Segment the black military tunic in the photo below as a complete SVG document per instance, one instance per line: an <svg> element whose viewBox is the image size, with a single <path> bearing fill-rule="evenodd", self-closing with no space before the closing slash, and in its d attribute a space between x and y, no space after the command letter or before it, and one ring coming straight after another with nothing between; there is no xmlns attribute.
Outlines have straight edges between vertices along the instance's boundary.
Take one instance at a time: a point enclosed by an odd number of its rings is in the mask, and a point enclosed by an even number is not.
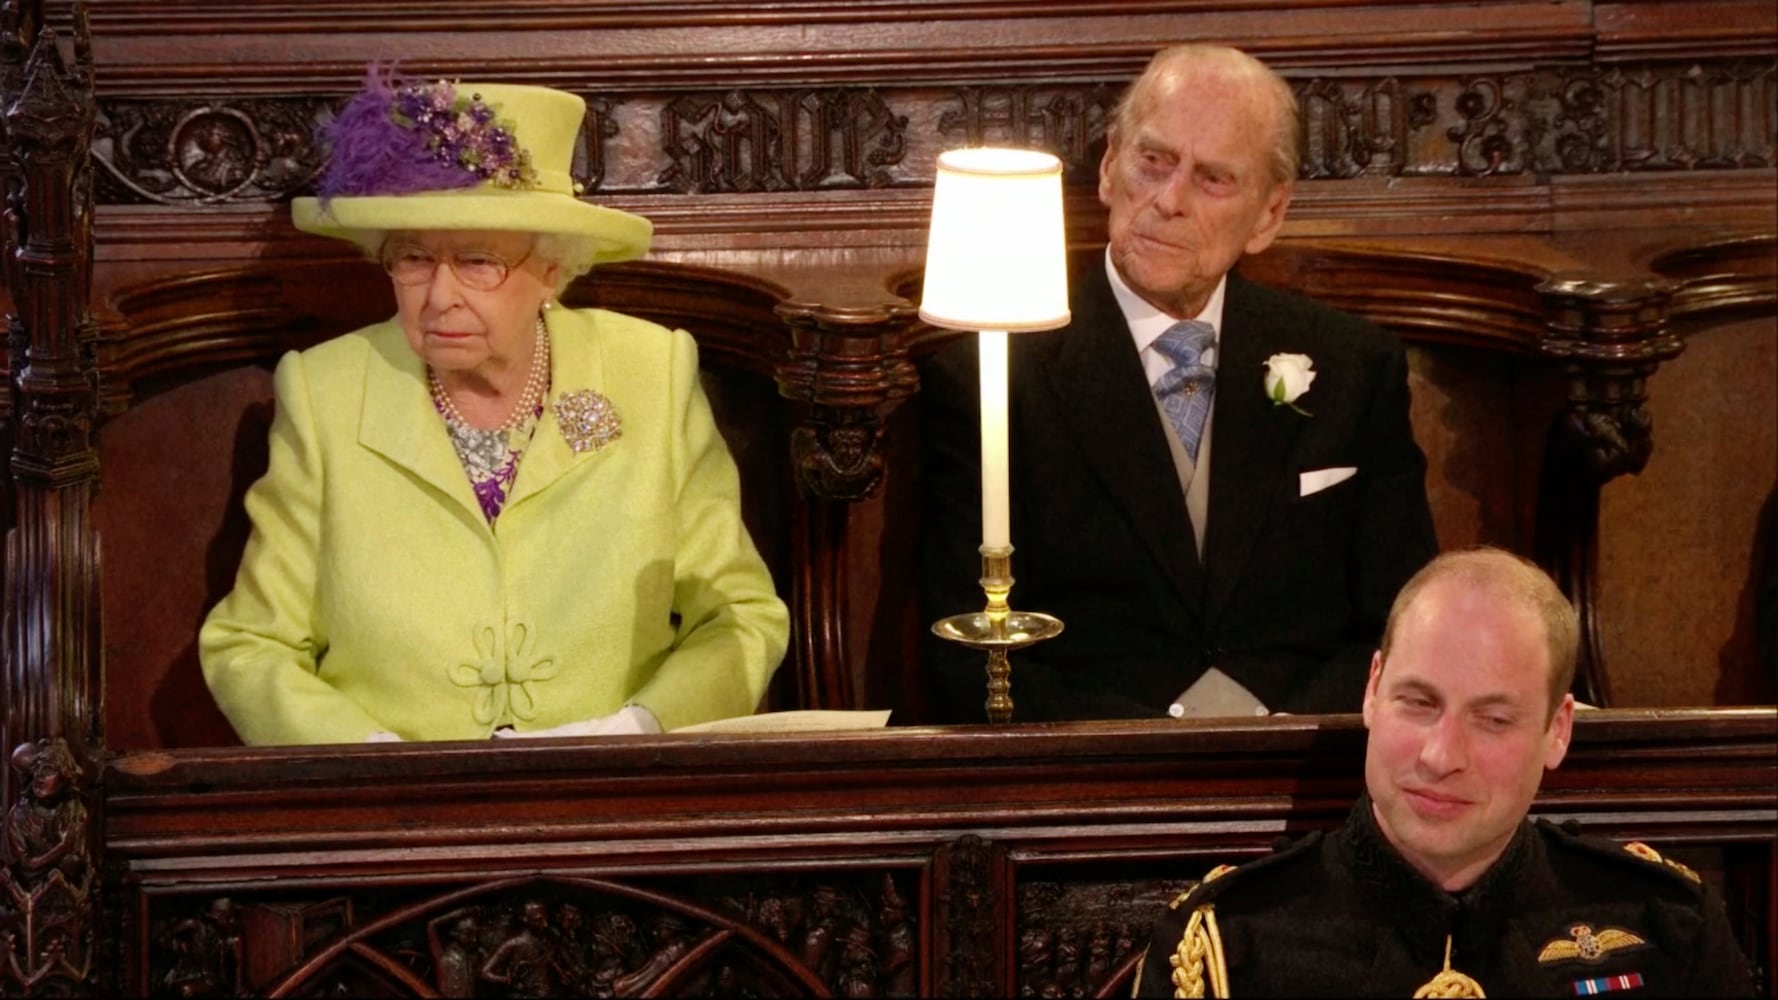
<svg viewBox="0 0 1778 1000"><path fill-rule="evenodd" d="M1733 938L1722 903L1686 868L1608 841L1577 836L1546 822L1523 823L1501 857L1469 890L1448 894L1412 869L1387 842L1377 826L1368 797L1361 797L1341 830L1312 834L1283 851L1208 879L1157 921L1134 995L1411 997L1432 983L1426 995L1514 997L1591 995L1610 992L1622 996L1753 996L1754 986L1748 963ZM1219 955L1228 979L1217 976Z"/></svg>

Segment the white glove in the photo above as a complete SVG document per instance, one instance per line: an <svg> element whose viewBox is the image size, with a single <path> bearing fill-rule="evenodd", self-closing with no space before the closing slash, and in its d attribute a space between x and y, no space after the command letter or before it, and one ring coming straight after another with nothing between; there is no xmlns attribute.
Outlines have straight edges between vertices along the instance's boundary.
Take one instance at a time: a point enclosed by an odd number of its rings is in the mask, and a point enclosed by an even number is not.
<svg viewBox="0 0 1778 1000"><path fill-rule="evenodd" d="M377 743L400 742L404 741L400 736L392 732L386 731L378 731L370 734L366 737L363 742L370 743Z"/></svg>
<svg viewBox="0 0 1778 1000"><path fill-rule="evenodd" d="M655 734L663 731L653 713L641 705L629 705L610 715L592 719L568 723L555 727L541 730L519 731L507 728L496 729L492 735L496 738L521 738Z"/></svg>

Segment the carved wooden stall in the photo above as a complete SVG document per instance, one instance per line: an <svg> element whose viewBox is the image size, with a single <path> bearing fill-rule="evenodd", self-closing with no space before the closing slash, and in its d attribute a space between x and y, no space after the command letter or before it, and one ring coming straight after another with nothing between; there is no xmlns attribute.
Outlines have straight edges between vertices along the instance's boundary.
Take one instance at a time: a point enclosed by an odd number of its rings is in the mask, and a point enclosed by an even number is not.
<svg viewBox="0 0 1778 1000"><path fill-rule="evenodd" d="M901 730L824 739L680 737L505 747L237 748L195 671L197 619L229 583L244 531L237 500L262 463L271 364L278 355L383 316L387 289L377 269L290 228L286 206L320 164L311 130L375 58L402 58L410 72L555 84L589 98L582 178L592 198L652 217L658 230L651 261L599 270L570 294L693 330L721 426L743 466L748 521L794 611L793 651L770 697L776 707L894 707L898 722L921 720L910 553L918 528L914 361L941 336L913 320L934 154L949 146L989 141L1047 147L1068 164L1070 242L1089 254L1104 234L1092 187L1106 111L1160 40L1214 39L1247 46L1288 75L1306 107L1307 155L1286 240L1244 270L1375 318L1409 340L1415 407L1442 542L1492 541L1541 558L1584 610L1588 643L1581 694L1609 704L1609 678L1662 667L1600 647L1612 609L1597 602L1601 490L1651 460L1648 391L1692 338L1737 324L1769 339L1777 297L1778 15L1760 0L1676 3L1501 0L1489 3L978 2L606 3L255 4L110 0L91 11L11 0L0 33L9 382L0 417L9 463L0 746L18 748L0 778L8 834L0 874L0 993L519 995L540 990L666 994L1081 995L1119 988L1154 906L1201 868L1264 851L1272 836L1335 824L1357 790L1361 736L1353 718L1274 720L1238 726L1152 724ZM1538 808L1676 850L1726 888L1748 949L1769 969L1778 919L1778 724L1771 709L1607 712L1587 719ZM560 956L549 981L498 982L542 949ZM1757 407L1734 435L1773 437ZM1758 365L1721 373L1758 391Z"/></svg>

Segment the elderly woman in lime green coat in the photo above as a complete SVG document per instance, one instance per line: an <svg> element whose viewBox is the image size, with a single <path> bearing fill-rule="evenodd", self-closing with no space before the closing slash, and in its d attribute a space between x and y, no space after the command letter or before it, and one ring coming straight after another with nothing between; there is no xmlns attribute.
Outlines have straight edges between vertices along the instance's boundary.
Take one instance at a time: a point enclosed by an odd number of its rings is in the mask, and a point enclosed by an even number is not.
<svg viewBox="0 0 1778 1000"><path fill-rule="evenodd" d="M554 294L594 263L640 255L651 234L646 220L579 200L566 174L584 105L578 97L548 88L403 82L373 67L367 85L332 125L333 154L317 199L299 199L292 211L299 228L358 242L391 273L397 317L283 358L278 366L269 469L245 500L253 529L233 590L209 613L199 635L200 663L217 702L246 743L277 744L652 732L754 711L787 645L788 615L740 517L738 475L700 387L692 336L615 312L560 308Z"/></svg>

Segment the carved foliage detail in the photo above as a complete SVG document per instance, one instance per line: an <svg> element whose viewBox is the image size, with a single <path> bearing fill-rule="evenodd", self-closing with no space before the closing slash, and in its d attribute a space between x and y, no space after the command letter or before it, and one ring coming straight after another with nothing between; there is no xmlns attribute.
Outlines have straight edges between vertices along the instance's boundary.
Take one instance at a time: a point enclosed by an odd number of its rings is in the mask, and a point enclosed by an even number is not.
<svg viewBox="0 0 1778 1000"><path fill-rule="evenodd" d="M1318 77L1292 83L1302 109L1302 179L1347 179L1361 176L1557 174L1768 167L1778 163L1778 123L1771 112L1778 94L1772 63L1729 62L1640 67L1564 67L1455 79ZM939 132L968 143L998 142L1046 148L1061 157L1075 180L1090 179L1118 91L1110 84L1045 87L969 88L958 93L956 107L940 115Z"/></svg>
<svg viewBox="0 0 1778 1000"><path fill-rule="evenodd" d="M200 103L127 100L102 101L92 149L99 168L101 196L109 202L167 204L265 200L281 200L305 188L321 167L324 152L313 136L313 127L327 115L328 102L318 98L305 100L267 99Z"/></svg>
<svg viewBox="0 0 1778 1000"><path fill-rule="evenodd" d="M1557 67L1459 77L1310 77L1291 81L1302 107L1303 179L1428 175L1469 176L1763 168L1778 164L1778 67L1774 63L1732 59L1700 63ZM931 168L907 160L908 152L934 145L1001 144L1047 149L1062 158L1072 183L1090 183L1123 80L1061 84L964 87L944 96L869 87L765 88L662 93L625 99L642 109L622 126L633 130L658 120L658 141L613 145L620 132L615 99L589 96L586 129L573 172L587 191L704 194L875 188L927 182ZM220 102L111 99L102 102L93 149L101 170L99 197L107 203L204 203L282 199L305 189L323 160L313 126L332 112L323 98L265 98ZM931 122L935 136L910 135L910 121Z"/></svg>
<svg viewBox="0 0 1778 1000"><path fill-rule="evenodd" d="M989 842L972 833L958 838L942 851L940 863L948 868L938 902L944 911L949 940L940 945L945 955L945 978L942 995L957 997L992 997L998 992L994 979L994 913L996 898L992 874L993 848Z"/></svg>
<svg viewBox="0 0 1778 1000"><path fill-rule="evenodd" d="M1733 62L1622 68L1560 69L1468 79L1454 98L1459 119L1446 130L1457 149L1457 175L1518 174L1528 172L1560 174L1769 167L1778 162L1778 143L1772 109L1777 92L1773 65Z"/></svg>

